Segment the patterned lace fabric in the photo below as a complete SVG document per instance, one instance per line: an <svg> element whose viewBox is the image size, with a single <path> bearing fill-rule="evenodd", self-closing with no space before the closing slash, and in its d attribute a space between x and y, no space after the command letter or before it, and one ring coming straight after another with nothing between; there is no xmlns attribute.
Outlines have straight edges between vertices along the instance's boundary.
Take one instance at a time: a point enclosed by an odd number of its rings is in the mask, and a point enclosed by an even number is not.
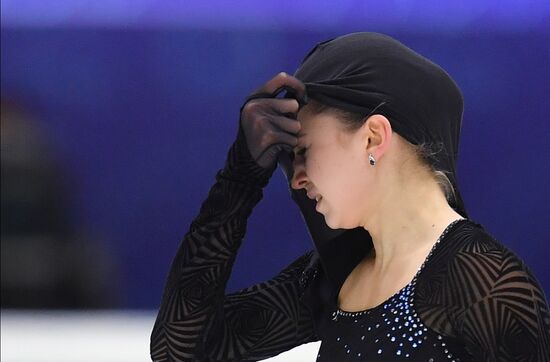
<svg viewBox="0 0 550 362"><path fill-rule="evenodd" d="M321 266L317 250L310 250L297 258L271 279L230 294L225 294L225 287L247 226L247 220L255 206L263 197L263 190L274 171L261 168L251 158L241 131L229 151L224 168L216 174L216 179L200 209L180 244L170 268L157 317L151 334L150 345L151 359L157 361L254 361L268 358L305 343L321 340L318 361L374 360L479 361L550 361L550 319L547 300L541 287L529 269L517 256L491 237L481 225L466 219L452 224L434 247L412 282L382 304L363 313L345 315L343 311L337 312L334 287L329 284Z"/></svg>
<svg viewBox="0 0 550 362"><path fill-rule="evenodd" d="M263 198L263 190L275 169L266 170L257 165L250 156L243 134L239 128L239 135L229 150L224 168L216 173L216 180L181 243L170 268L157 317L150 337L150 354L153 361L233 361L265 359L304 343L317 340L309 307L300 301L307 284L307 280L316 273L311 263L315 251L311 250L297 258L273 278L225 296L225 289L236 256L247 227L247 220L255 206Z"/></svg>

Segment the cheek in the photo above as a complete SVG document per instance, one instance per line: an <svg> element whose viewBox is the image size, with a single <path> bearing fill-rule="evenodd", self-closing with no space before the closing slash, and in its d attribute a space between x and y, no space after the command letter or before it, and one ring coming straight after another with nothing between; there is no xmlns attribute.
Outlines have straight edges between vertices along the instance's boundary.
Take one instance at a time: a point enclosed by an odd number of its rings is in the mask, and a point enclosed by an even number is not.
<svg viewBox="0 0 550 362"><path fill-rule="evenodd" d="M357 159L352 157L345 157L348 155L344 155L341 162L338 163L334 171L333 185L332 189L335 197L334 201L340 206L350 208L361 203L365 196L366 188L364 169Z"/></svg>
<svg viewBox="0 0 550 362"><path fill-rule="evenodd" d="M347 187L346 182L347 174L349 169L349 165L342 161L341 155L337 155L333 152L319 152L315 154L312 153L310 158L306 162L306 171L314 185L315 185L320 193L329 199L333 199L342 197L342 190Z"/></svg>
<svg viewBox="0 0 550 362"><path fill-rule="evenodd" d="M361 168L361 162L355 154L351 154L342 150L337 151L324 148L308 154L305 160L305 165L306 173L318 192L325 197L327 202L336 206L351 206L359 201L364 191L364 169Z"/></svg>
<svg viewBox="0 0 550 362"><path fill-rule="evenodd" d="M315 152L310 152L305 159L304 168L305 166L306 173L316 187L320 183L322 183L325 178L324 171L327 167L326 162L322 161L326 159L323 155L318 152L314 153Z"/></svg>

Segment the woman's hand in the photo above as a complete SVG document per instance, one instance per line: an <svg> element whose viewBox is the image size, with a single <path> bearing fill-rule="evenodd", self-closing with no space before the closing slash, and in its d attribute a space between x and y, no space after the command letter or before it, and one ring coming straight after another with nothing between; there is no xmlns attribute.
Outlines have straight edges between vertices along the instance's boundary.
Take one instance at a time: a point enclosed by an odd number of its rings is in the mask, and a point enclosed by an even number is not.
<svg viewBox="0 0 550 362"><path fill-rule="evenodd" d="M305 86L301 81L285 72L281 72L268 81L247 98L240 111L240 126L243 130L249 151L255 162L263 168L270 169L277 163L282 150L285 155L285 162L280 163L288 179L288 173L292 171L292 163L288 164L289 154L293 154L293 149L297 144L297 134L301 128L300 124L296 119L296 115L301 105L307 102ZM275 98L281 90L287 90L286 99Z"/></svg>

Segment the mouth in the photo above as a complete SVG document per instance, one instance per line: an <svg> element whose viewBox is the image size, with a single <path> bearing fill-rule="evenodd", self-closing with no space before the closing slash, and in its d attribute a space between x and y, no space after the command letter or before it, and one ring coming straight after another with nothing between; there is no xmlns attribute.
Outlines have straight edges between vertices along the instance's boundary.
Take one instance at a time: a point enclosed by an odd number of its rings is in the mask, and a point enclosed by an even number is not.
<svg viewBox="0 0 550 362"><path fill-rule="evenodd" d="M315 201L318 202L322 199L322 196L318 195L312 196L311 197L309 193L307 194L308 198L309 198L313 200L317 200Z"/></svg>
<svg viewBox="0 0 550 362"><path fill-rule="evenodd" d="M315 205L315 207L316 211L320 212L320 202L322 198L323 197L318 197L318 200L315 201L317 201Z"/></svg>

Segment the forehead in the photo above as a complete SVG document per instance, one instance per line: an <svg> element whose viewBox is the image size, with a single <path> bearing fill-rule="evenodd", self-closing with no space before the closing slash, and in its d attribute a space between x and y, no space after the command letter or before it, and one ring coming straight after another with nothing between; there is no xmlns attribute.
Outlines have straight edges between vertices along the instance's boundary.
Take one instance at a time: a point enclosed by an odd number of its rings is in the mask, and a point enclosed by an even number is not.
<svg viewBox="0 0 550 362"><path fill-rule="evenodd" d="M298 134L299 136L305 134L309 135L318 133L317 134L321 133L327 135L333 133L338 130L339 122L335 115L330 112L325 112L314 114L309 111L307 105L299 111L297 115L297 119L301 125L301 130Z"/></svg>

